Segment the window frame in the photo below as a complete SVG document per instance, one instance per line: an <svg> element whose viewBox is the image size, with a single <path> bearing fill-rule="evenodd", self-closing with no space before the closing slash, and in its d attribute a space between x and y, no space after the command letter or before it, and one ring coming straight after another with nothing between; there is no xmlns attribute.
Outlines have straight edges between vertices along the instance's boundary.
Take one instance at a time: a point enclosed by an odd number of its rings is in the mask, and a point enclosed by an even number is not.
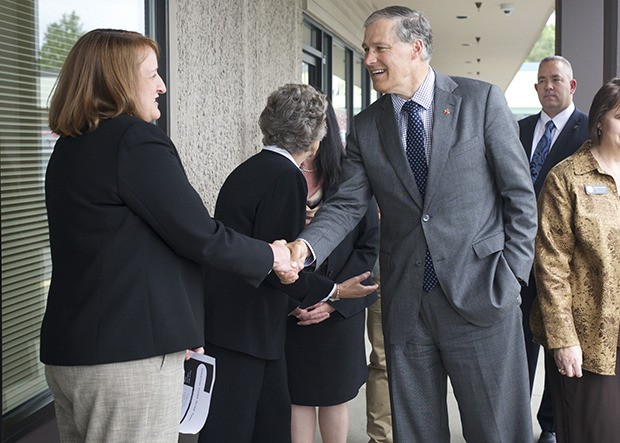
<svg viewBox="0 0 620 443"><path fill-rule="evenodd" d="M345 77L346 85L347 133L350 129L351 122L354 116L354 99L353 95L354 89L354 60L357 58L362 60L361 67L361 88L362 92L361 111L371 103L371 90L372 86L370 77L363 63L363 54L358 50L352 47L332 33L327 30L311 18L304 14L303 19L303 26L309 27L313 33L316 32L316 46L311 46L302 42L302 61L308 63L308 60L322 60L322 66L316 82L310 84L326 93L330 102L332 98L332 85L333 63L332 45L337 44L345 49Z"/></svg>
<svg viewBox="0 0 620 443"><path fill-rule="evenodd" d="M41 426L54 419L55 416L52 393L46 389L2 415L2 425L0 429L0 441L5 442L15 442L26 436ZM167 0L145 0L145 26L146 34L157 41L161 49L161 53L159 63L161 76L166 83L169 78L169 54L168 5ZM159 98L161 116L156 124L168 134L170 128L169 113L169 102L165 94ZM0 387L4 396L4 385L0 377ZM2 304L0 304L0 319L2 315ZM0 347L0 356L3 357L3 349ZM0 362L2 368L4 364L3 358ZM2 271L0 267L0 278L2 278Z"/></svg>

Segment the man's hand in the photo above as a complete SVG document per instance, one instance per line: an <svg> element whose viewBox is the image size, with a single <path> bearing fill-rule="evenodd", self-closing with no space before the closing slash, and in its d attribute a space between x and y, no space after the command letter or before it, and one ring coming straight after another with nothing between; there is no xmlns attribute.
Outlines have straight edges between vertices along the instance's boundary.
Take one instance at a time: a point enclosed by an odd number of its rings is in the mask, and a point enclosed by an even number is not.
<svg viewBox="0 0 620 443"><path fill-rule="evenodd" d="M291 256L291 260L295 261L299 266L302 270L307 258L311 256L311 252L307 245L303 240L297 240L292 242L287 243L287 247L290 251Z"/></svg>
<svg viewBox="0 0 620 443"><path fill-rule="evenodd" d="M294 282L298 279L298 273L302 266L299 266L297 261L291 261L291 252L285 240L277 240L270 244L274 257L273 269L276 273L278 277L283 284L290 284Z"/></svg>

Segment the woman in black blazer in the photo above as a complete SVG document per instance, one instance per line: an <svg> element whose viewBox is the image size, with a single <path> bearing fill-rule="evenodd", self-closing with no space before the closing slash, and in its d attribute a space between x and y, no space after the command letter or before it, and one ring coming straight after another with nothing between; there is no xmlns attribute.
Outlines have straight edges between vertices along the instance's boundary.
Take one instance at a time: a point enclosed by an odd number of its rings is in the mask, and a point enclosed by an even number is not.
<svg viewBox="0 0 620 443"><path fill-rule="evenodd" d="M378 295L374 292L365 297L356 299L324 302L307 310L297 310L294 316L289 317L286 340L286 357L290 392L292 404L292 443L313 442L318 419L319 429L323 442L346 442L348 430L348 401L357 396L360 387L366 382L368 374L365 347L365 309L377 300ZM341 282L375 266L379 248L379 226L377 206L373 199L361 221L333 251L316 272L335 282ZM320 144L317 154L305 160L300 166L309 188L306 207L306 224L310 222L324 200L334 193L340 181L341 167L345 154L340 135L338 123L333 107L329 105L327 112L327 134Z"/></svg>
<svg viewBox="0 0 620 443"><path fill-rule="evenodd" d="M46 179L46 200L53 270L41 335L41 361L45 364L46 377L54 398L61 441L177 441L184 371L183 364L186 349L201 348L203 341L201 264L231 272L257 287L273 267L275 250L282 270L287 269L290 258L280 244L272 245L237 234L211 218L201 200L188 181L173 143L159 128L149 123L160 116L156 98L167 90L157 71L158 44L138 33L115 30L94 30L81 37L70 52L59 77L49 111L50 127L59 137L48 165Z"/></svg>
<svg viewBox="0 0 620 443"><path fill-rule="evenodd" d="M307 307L331 296L363 296L376 289L376 285L364 286L360 283L369 277L367 272L336 285L328 279L311 273L301 273L298 281L289 286L284 286L271 276L256 289L229 273L209 268L206 275L205 310L205 352L216 358L216 375L209 414L198 441L225 443L290 442L290 406L284 350L287 314L297 306ZM263 136L264 149L236 168L225 181L217 199L215 218L242 233L265 240L281 238L294 240L305 225L306 183L298 165L316 150L325 133L325 96L307 85L288 84L270 95L259 121ZM292 299L299 301L291 307Z"/></svg>

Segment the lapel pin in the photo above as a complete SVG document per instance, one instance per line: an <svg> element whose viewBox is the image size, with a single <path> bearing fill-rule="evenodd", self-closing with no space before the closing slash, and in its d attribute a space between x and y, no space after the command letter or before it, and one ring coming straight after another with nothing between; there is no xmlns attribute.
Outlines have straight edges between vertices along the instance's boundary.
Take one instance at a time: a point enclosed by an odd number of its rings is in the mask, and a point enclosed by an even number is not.
<svg viewBox="0 0 620 443"><path fill-rule="evenodd" d="M448 115L450 114L450 110L447 108L443 110L444 115Z"/></svg>

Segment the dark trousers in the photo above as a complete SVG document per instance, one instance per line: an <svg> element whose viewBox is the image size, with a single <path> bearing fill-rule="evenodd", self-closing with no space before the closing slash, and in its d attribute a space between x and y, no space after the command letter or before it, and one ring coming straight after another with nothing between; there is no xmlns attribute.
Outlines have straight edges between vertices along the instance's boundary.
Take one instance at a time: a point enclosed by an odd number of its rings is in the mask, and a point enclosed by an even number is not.
<svg viewBox="0 0 620 443"><path fill-rule="evenodd" d="M216 443L268 443L279 442L288 443L291 439L291 411L285 359L273 360L265 360L208 343L204 346L206 354L216 358L216 376L208 418L200 434L199 442Z"/></svg>
<svg viewBox="0 0 620 443"><path fill-rule="evenodd" d="M618 375L612 376L600 375L584 370L581 378L561 376L558 371L552 353L547 350L546 371L550 376L551 389L556 425L556 435L558 443L583 443L587 442L606 443L615 443L620 441L620 379ZM616 359L616 375L620 369L619 359Z"/></svg>
<svg viewBox="0 0 620 443"><path fill-rule="evenodd" d="M523 322L523 328L528 366L530 389L530 395L532 391L537 367L540 348L542 347L538 344L533 342L529 321L531 308L535 296L536 290L535 283L532 276L530 279L529 286L522 294L522 302L521 306ZM545 371L544 380L544 387L541 402L537 414L537 419L543 432L544 431L555 432L553 406L551 396L551 389L548 376Z"/></svg>

